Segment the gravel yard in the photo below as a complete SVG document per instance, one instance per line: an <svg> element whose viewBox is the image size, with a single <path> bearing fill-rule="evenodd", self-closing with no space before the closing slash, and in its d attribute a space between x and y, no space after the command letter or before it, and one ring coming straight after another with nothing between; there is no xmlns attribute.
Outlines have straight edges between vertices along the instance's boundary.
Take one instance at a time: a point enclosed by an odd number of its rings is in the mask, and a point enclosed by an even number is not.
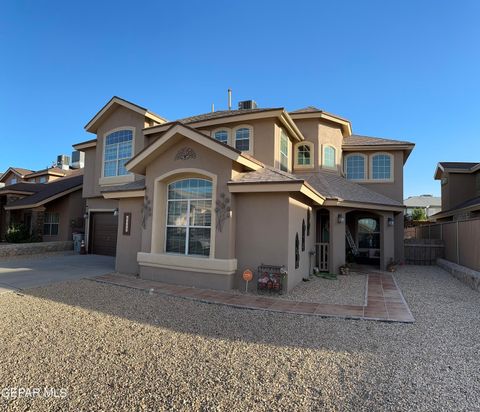
<svg viewBox="0 0 480 412"><path fill-rule="evenodd" d="M361 306L365 304L366 283L366 275L358 273L352 273L347 276L338 276L337 279L328 279L312 276L308 282L300 282L293 290L288 293L280 295L276 293L247 292L252 295L258 295L294 301L330 304L359 305ZM245 294L245 291L235 291L240 294Z"/></svg>
<svg viewBox="0 0 480 412"><path fill-rule="evenodd" d="M75 281L27 291L23 296L12 293L0 294L0 381L3 388L21 387L66 389L66 398L41 397L9 399L5 388L0 394L0 406L7 410L58 411L212 410L361 411L480 411L480 295L437 267L405 267L396 272L396 279L416 319L416 324L405 324L333 319L238 309L161 296L86 280Z"/></svg>

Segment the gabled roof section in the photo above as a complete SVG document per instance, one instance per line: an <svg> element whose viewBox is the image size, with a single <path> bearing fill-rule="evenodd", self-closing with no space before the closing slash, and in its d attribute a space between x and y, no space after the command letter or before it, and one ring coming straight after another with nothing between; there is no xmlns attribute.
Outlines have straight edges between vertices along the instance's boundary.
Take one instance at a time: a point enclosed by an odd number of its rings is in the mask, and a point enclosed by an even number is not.
<svg viewBox="0 0 480 412"><path fill-rule="evenodd" d="M336 123L340 125L342 129L342 133L344 137L352 135L352 129L351 122L347 119L331 113L325 111L316 107L312 106L307 106L307 107L288 112L293 120L299 119L310 118L320 118Z"/></svg>
<svg viewBox="0 0 480 412"><path fill-rule="evenodd" d="M15 167L9 167L0 177L0 182L11 172L22 178L23 178L27 175L34 172L32 170Z"/></svg>
<svg viewBox="0 0 480 412"><path fill-rule="evenodd" d="M25 176L25 178L29 178L46 175L49 175L61 177L66 176L71 174L75 171L73 170L67 170L56 167L50 167L52 168L48 168L33 172Z"/></svg>
<svg viewBox="0 0 480 412"><path fill-rule="evenodd" d="M408 207L440 207L441 205L441 198L430 195L421 195L419 196L413 196L409 197L406 199L404 199L404 205Z"/></svg>
<svg viewBox="0 0 480 412"><path fill-rule="evenodd" d="M298 141L303 141L304 137L299 129L288 113L281 107L279 108L262 108L219 111L202 114L181 119L171 122L149 127L144 129L144 134L149 135L165 131L171 124L179 123L196 128L214 125L220 125L233 122L248 122L256 119L274 117L278 118L292 136Z"/></svg>
<svg viewBox="0 0 480 412"><path fill-rule="evenodd" d="M92 139L74 144L72 146L75 150L82 151L86 149L96 147L97 141L96 137L95 139Z"/></svg>
<svg viewBox="0 0 480 412"><path fill-rule="evenodd" d="M343 139L342 150L346 151L365 150L402 150L404 153L404 164L415 146L412 142L397 140L359 135L352 135Z"/></svg>
<svg viewBox="0 0 480 412"><path fill-rule="evenodd" d="M20 182L18 183L0 188L0 195L13 194L22 194L27 195L35 193L41 190L46 185L42 183Z"/></svg>
<svg viewBox="0 0 480 412"><path fill-rule="evenodd" d="M434 176L434 180L439 180L443 172L447 171L451 173L472 173L480 169L480 162L439 162L437 165Z"/></svg>
<svg viewBox="0 0 480 412"><path fill-rule="evenodd" d="M46 184L39 184L40 190L33 194L13 202L5 206L5 210L12 210L38 207L82 188L83 180L83 174L77 174L71 177L62 178Z"/></svg>
<svg viewBox="0 0 480 412"><path fill-rule="evenodd" d="M298 178L303 179L311 185L316 190L321 194L328 200L332 200L341 207L343 203L358 204L362 204L378 206L386 206L401 211L405 207L399 202L372 190L346 179L338 174L326 171L319 171L313 173L295 174Z"/></svg>
<svg viewBox="0 0 480 412"><path fill-rule="evenodd" d="M86 131L93 133L96 133L99 125L103 117L111 113L115 109L119 106L125 107L144 116L149 119L159 124L165 123L166 119L150 111L146 108L140 106L134 103L128 101L117 96L114 96L85 126Z"/></svg>
<svg viewBox="0 0 480 412"><path fill-rule="evenodd" d="M144 174L146 166L155 158L177 142L182 138L187 138L237 162L252 170L259 169L264 164L249 156L245 156L239 151L230 146L224 144L202 133L195 129L178 122L171 125L165 132L126 163L127 170L138 174Z"/></svg>

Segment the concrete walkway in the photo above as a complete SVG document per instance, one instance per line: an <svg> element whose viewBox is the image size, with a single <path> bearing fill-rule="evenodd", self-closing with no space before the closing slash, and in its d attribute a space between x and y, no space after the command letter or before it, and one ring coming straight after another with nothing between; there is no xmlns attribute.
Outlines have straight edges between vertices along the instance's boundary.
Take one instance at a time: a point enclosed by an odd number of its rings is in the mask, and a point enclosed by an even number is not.
<svg viewBox="0 0 480 412"><path fill-rule="evenodd" d="M110 273L114 270L114 258L109 256L89 255L81 255L74 254L68 255L39 256L39 257L30 256L24 259L19 259L0 261L0 293L7 291L26 289L41 286L58 282L98 276L103 274Z"/></svg>
<svg viewBox="0 0 480 412"><path fill-rule="evenodd" d="M209 303L231 306L245 309L262 310L295 314L314 315L324 317L338 317L352 319L358 319L410 323L415 321L405 300L392 275L388 274L373 273L368 275L368 280L366 306L325 304L290 301L269 297L233 294L228 292L181 286L140 279L135 277L116 274L111 274L95 277L94 281L148 291L154 293Z"/></svg>

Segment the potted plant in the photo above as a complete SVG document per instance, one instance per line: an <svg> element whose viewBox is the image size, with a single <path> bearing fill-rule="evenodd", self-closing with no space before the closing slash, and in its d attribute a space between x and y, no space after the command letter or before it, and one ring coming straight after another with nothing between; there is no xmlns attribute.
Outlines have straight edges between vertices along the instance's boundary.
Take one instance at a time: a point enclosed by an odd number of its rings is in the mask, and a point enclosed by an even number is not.
<svg viewBox="0 0 480 412"><path fill-rule="evenodd" d="M397 268L397 263L391 257L390 261L387 266L387 271L391 272L395 272Z"/></svg>
<svg viewBox="0 0 480 412"><path fill-rule="evenodd" d="M350 273L350 267L348 263L345 263L339 267L339 271L341 275L349 275Z"/></svg>

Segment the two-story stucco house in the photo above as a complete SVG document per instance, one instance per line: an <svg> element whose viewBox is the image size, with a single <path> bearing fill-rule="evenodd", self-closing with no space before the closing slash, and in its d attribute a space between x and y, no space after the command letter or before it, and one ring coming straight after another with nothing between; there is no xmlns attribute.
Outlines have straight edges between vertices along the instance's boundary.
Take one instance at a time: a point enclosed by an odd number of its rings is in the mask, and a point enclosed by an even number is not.
<svg viewBox="0 0 480 412"><path fill-rule="evenodd" d="M114 96L86 126L86 130L96 135L94 139L73 146L86 154L83 193L88 208L87 241L89 252L116 255L116 271L137 274L144 278L174 283L229 290L237 285L245 268L254 270L261 264L284 265L288 272L288 289L292 288L315 267L335 273L348 259L378 264L382 269L392 260L402 261L403 255L403 167L414 146L408 142L353 135L350 122L340 117L312 107L290 112L282 108L257 108L217 111L170 122L146 109Z"/></svg>

